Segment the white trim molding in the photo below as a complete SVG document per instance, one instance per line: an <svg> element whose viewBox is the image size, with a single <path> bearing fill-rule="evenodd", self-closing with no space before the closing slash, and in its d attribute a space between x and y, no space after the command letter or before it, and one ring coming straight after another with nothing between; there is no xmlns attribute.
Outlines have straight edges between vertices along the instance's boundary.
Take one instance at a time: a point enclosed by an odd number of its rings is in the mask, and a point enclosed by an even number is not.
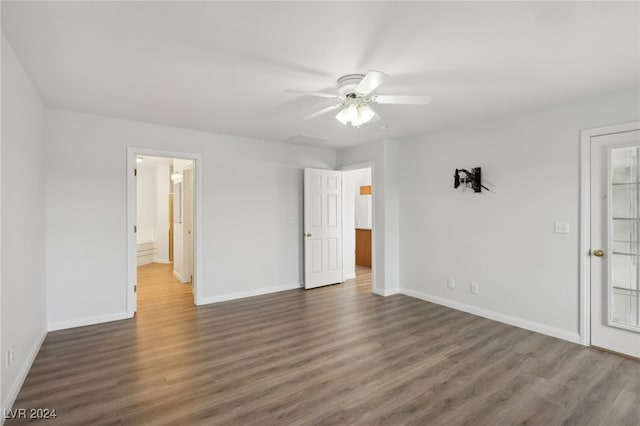
<svg viewBox="0 0 640 426"><path fill-rule="evenodd" d="M387 289L387 288L382 289L378 288L373 288L372 291L374 294L385 297L390 296L396 294L400 294L401 292L399 288L391 288Z"/></svg>
<svg viewBox="0 0 640 426"><path fill-rule="evenodd" d="M3 424L5 420L4 415L4 410L12 408L28 374L47 335L47 331L45 329L29 352L23 365L15 381L9 390L2 404L3 413L2 420Z"/></svg>
<svg viewBox="0 0 640 426"><path fill-rule="evenodd" d="M482 317L507 324L513 326L575 343L580 343L580 334L540 323L485 309L429 294L413 290L403 288L399 291L405 295L423 300Z"/></svg>
<svg viewBox="0 0 640 426"><path fill-rule="evenodd" d="M293 283L291 284L276 286L241 292L226 294L202 299L200 305L216 303L251 297L274 293L284 291L301 289L303 287L303 283Z"/></svg>
<svg viewBox="0 0 640 426"><path fill-rule="evenodd" d="M181 274L175 270L173 270L172 273L173 277L181 283L185 283L186 282L183 278Z"/></svg>
<svg viewBox="0 0 640 426"><path fill-rule="evenodd" d="M579 324L579 343L586 346L591 345L591 310L590 289L591 275L590 271L591 217L590 213L591 199L591 137L626 132L640 129L640 121L632 122L590 129L586 129L581 132L580 181L580 225L579 248L579 309L580 313Z"/></svg>
<svg viewBox="0 0 640 426"><path fill-rule="evenodd" d="M48 331L53 331L72 328L86 326L131 318L127 312L121 312L119 313L109 314L105 315L90 317L80 318L72 320L62 321L48 324Z"/></svg>

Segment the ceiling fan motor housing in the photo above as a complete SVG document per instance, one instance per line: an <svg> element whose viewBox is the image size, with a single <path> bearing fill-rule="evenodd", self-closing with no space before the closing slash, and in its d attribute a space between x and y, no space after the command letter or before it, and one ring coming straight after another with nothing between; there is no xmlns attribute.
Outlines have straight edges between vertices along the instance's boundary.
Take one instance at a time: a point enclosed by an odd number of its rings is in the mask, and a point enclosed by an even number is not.
<svg viewBox="0 0 640 426"><path fill-rule="evenodd" d="M350 74L341 77L337 80L338 86L338 91L340 95L352 98L356 98L355 91L356 88L366 75L362 74Z"/></svg>

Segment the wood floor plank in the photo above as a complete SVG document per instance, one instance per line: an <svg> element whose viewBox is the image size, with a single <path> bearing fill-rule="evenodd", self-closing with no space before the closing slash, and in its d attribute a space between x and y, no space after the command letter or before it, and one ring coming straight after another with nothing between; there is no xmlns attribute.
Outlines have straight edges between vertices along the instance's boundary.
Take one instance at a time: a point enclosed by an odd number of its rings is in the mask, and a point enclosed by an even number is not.
<svg viewBox="0 0 640 426"><path fill-rule="evenodd" d="M359 267L357 278L346 283L310 290L293 290L195 308L191 286L179 283L172 276L171 265L150 264L139 268L138 314L133 319L49 333L17 399L13 408L56 408L57 418L39 422L55 425L385 425L602 425L640 425L640 363L402 295L381 297L371 293L371 270ZM7 419L6 425L28 423L29 419Z"/></svg>
<svg viewBox="0 0 640 426"><path fill-rule="evenodd" d="M618 396L599 424L603 426L611 425L628 426L637 426L640 421L640 394L623 390Z"/></svg>

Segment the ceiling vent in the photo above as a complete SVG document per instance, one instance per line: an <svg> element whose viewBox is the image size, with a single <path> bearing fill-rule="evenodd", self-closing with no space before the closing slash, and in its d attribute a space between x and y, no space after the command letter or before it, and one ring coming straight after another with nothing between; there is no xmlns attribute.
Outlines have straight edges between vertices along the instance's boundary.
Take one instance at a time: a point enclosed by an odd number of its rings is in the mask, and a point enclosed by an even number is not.
<svg viewBox="0 0 640 426"><path fill-rule="evenodd" d="M286 143L301 145L312 146L325 145L327 142L327 140L322 138L312 136L303 134L299 134L283 141Z"/></svg>

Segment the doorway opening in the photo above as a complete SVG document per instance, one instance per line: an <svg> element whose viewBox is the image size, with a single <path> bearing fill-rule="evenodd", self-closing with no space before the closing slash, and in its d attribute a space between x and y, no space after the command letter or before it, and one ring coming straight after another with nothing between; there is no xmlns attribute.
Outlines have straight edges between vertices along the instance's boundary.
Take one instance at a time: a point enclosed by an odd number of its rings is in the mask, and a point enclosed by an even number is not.
<svg viewBox="0 0 640 426"><path fill-rule="evenodd" d="M365 286L373 291L374 287L374 260L375 256L374 243L375 238L374 229L374 205L375 189L373 185L373 169L371 165L362 165L343 168L343 264L345 280L355 279L357 286Z"/></svg>
<svg viewBox="0 0 640 426"><path fill-rule="evenodd" d="M198 252L198 213L197 204L199 187L197 183L199 174L197 156L144 150L129 149L128 163L132 169L128 179L128 215L129 229L127 303L129 317L133 317L138 310L144 312L161 311L169 306L198 304L198 264L196 260Z"/></svg>

